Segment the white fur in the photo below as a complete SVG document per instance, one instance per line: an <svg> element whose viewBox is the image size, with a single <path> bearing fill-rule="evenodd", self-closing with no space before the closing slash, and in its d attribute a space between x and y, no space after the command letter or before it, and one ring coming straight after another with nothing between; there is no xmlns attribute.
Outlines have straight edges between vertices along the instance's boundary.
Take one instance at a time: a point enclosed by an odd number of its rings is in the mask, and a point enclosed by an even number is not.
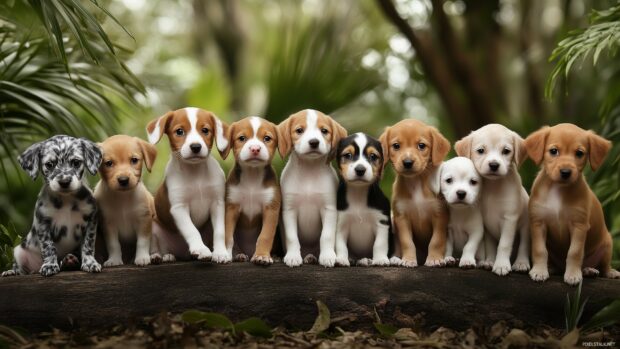
<svg viewBox="0 0 620 349"><path fill-rule="evenodd" d="M250 122L253 130L253 136L245 142L242 148L239 153L238 159L241 163L249 165L255 164L260 166L264 166L265 162L269 161L269 152L267 147L264 143L263 139L258 139L257 134L261 124L260 118L254 116L250 118ZM259 150L258 155L253 155L251 151L252 147Z"/></svg>
<svg viewBox="0 0 620 349"><path fill-rule="evenodd" d="M250 219L261 213L264 206L272 202L275 193L273 187L263 187L263 168L253 168L244 168L241 172L241 177L238 185L230 185L227 195L229 203L240 204L240 212L244 214Z"/></svg>

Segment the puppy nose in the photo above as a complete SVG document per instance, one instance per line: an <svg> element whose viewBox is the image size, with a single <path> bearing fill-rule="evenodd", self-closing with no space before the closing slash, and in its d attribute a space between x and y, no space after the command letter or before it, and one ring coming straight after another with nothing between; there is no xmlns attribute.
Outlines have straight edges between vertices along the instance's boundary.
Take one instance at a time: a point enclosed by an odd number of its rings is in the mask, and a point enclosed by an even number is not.
<svg viewBox="0 0 620 349"><path fill-rule="evenodd" d="M58 180L58 184L63 188L65 189L68 188L71 182L71 178L63 178Z"/></svg>
<svg viewBox="0 0 620 349"><path fill-rule="evenodd" d="M354 170L355 170L356 175L361 177L362 176L365 174L366 170L366 168L362 165L357 165Z"/></svg>
<svg viewBox="0 0 620 349"><path fill-rule="evenodd" d="M560 169L560 174L562 179L567 179L571 177L572 171L569 169Z"/></svg>
<svg viewBox="0 0 620 349"><path fill-rule="evenodd" d="M129 177L125 176L121 176L117 178L118 183L123 187L126 187L129 183Z"/></svg>
<svg viewBox="0 0 620 349"><path fill-rule="evenodd" d="M253 145L252 147L251 145L249 149L252 155L258 155L260 153L261 149L261 147L257 145Z"/></svg>
<svg viewBox="0 0 620 349"><path fill-rule="evenodd" d="M498 162L492 161L493 162L489 162L489 166L491 170L491 171L496 172L499 168L500 164Z"/></svg>
<svg viewBox="0 0 620 349"><path fill-rule="evenodd" d="M458 190L456 193L459 200L463 200L466 196L466 191L462 190Z"/></svg>
<svg viewBox="0 0 620 349"><path fill-rule="evenodd" d="M318 147L320 143L318 139L314 138L314 139L309 140L309 142L308 142L311 148L314 149L318 148Z"/></svg>
<svg viewBox="0 0 620 349"><path fill-rule="evenodd" d="M414 161L410 159L406 159L402 161L403 166L407 169L411 169L413 167Z"/></svg>
<svg viewBox="0 0 620 349"><path fill-rule="evenodd" d="M200 152L202 147L201 144L197 143L192 143L191 145L190 143L190 148L193 153L198 153Z"/></svg>

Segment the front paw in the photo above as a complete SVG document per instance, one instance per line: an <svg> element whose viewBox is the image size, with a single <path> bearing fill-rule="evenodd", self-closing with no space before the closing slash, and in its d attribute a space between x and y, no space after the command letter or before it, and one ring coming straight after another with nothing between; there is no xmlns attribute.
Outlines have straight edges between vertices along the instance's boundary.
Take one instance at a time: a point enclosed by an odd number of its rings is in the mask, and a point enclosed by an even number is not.
<svg viewBox="0 0 620 349"><path fill-rule="evenodd" d="M400 266L402 262L402 260L398 257L394 256L389 259L390 261L390 265L395 266Z"/></svg>
<svg viewBox="0 0 620 349"><path fill-rule="evenodd" d="M340 256L342 257L336 257L335 265L337 266L348 267L350 266L350 262L348 258L349 257Z"/></svg>
<svg viewBox="0 0 620 349"><path fill-rule="evenodd" d="M336 255L334 251L324 251L326 252L321 252L319 256L319 264L325 267L334 267L336 259Z"/></svg>
<svg viewBox="0 0 620 349"><path fill-rule="evenodd" d="M173 254L167 253L162 256L162 263L172 263L176 262L176 258Z"/></svg>
<svg viewBox="0 0 620 349"><path fill-rule="evenodd" d="M287 266L292 267L297 267L302 265L303 260L301 256L300 252L288 252L285 256L283 260L283 261Z"/></svg>
<svg viewBox="0 0 620 349"><path fill-rule="evenodd" d="M41 266L40 270L40 274L43 276L51 276L57 274L60 270L60 268L57 262L53 262L51 263L45 263Z"/></svg>
<svg viewBox="0 0 620 349"><path fill-rule="evenodd" d="M539 282L546 281L549 277L549 272L547 267L545 266L536 266L536 265L530 270L529 274L532 280Z"/></svg>
<svg viewBox="0 0 620 349"><path fill-rule="evenodd" d="M212 253L208 247L204 246L198 248L190 249L190 253L192 257L198 260L203 261L207 261L211 260L212 257Z"/></svg>
<svg viewBox="0 0 620 349"><path fill-rule="evenodd" d="M108 268L109 267L119 266L124 264L121 257L112 257L108 258L104 263L104 267Z"/></svg>
<svg viewBox="0 0 620 349"><path fill-rule="evenodd" d="M486 260L479 263L478 263L477 267L481 269L488 270L492 270L494 263L494 261L490 260Z"/></svg>
<svg viewBox="0 0 620 349"><path fill-rule="evenodd" d="M425 266L430 267L441 267L445 266L445 263L444 258L434 257L429 256L426 260L425 265Z"/></svg>
<svg viewBox="0 0 620 349"><path fill-rule="evenodd" d="M79 260L75 255L71 254L67 254L63 259L60 264L60 268L65 271L72 270L79 270L80 265L80 261Z"/></svg>
<svg viewBox="0 0 620 349"><path fill-rule="evenodd" d="M444 262L446 266L454 266L456 263L456 259L452 256L447 256L444 258Z"/></svg>
<svg viewBox="0 0 620 349"><path fill-rule="evenodd" d="M528 260L520 260L518 258L512 266L512 271L524 273L530 270L530 264Z"/></svg>
<svg viewBox="0 0 620 349"><path fill-rule="evenodd" d="M476 263L475 258L471 257L461 257L459 264L459 267L465 269L469 269L474 268L476 267Z"/></svg>
<svg viewBox="0 0 620 349"><path fill-rule="evenodd" d="M258 265L269 265L273 264L273 260L271 256L269 255L256 255L256 254L251 258L251 262Z"/></svg>
<svg viewBox="0 0 620 349"><path fill-rule="evenodd" d="M581 270L577 268L578 269L572 270L566 270L564 276L564 282L570 285L575 285L579 284L582 280L583 278Z"/></svg>
<svg viewBox="0 0 620 349"><path fill-rule="evenodd" d="M496 260L494 264L492 269L493 273L498 274L496 275L502 276L507 275L511 270L511 266L509 261L507 260Z"/></svg>
<svg viewBox="0 0 620 349"><path fill-rule="evenodd" d="M9 270L2 272L1 277L6 277L15 276L17 275L16 271L12 270Z"/></svg>
<svg viewBox="0 0 620 349"><path fill-rule="evenodd" d="M400 266L408 268L413 268L418 266L417 261L418 260L412 259L407 259L403 258L400 263Z"/></svg>
<svg viewBox="0 0 620 349"><path fill-rule="evenodd" d="M610 269L603 275L605 278L614 279L620 279L620 272L614 269Z"/></svg>
<svg viewBox="0 0 620 349"><path fill-rule="evenodd" d="M235 262L239 262L243 263L248 261L249 258L248 255L247 255L243 253L238 253L240 254L235 255L234 260Z"/></svg>
<svg viewBox="0 0 620 349"><path fill-rule="evenodd" d="M81 270L86 272L93 273L97 273L101 272L101 265L92 257L88 258L83 258L83 261L81 266Z"/></svg>
<svg viewBox="0 0 620 349"><path fill-rule="evenodd" d="M212 256L212 260L213 262L222 264L229 263L233 260L231 257L225 249L221 250L217 249L219 250L214 250Z"/></svg>
<svg viewBox="0 0 620 349"><path fill-rule="evenodd" d="M590 267L586 267L582 269L582 275L585 277L595 277L599 275L599 270Z"/></svg>
<svg viewBox="0 0 620 349"><path fill-rule="evenodd" d="M368 258L363 258L356 261L356 266L367 267L371 265L372 261Z"/></svg>
<svg viewBox="0 0 620 349"><path fill-rule="evenodd" d="M372 265L375 266L389 266L390 264L390 260L389 260L386 255L385 257L379 257L372 260Z"/></svg>
<svg viewBox="0 0 620 349"><path fill-rule="evenodd" d="M134 264L138 266L146 266L150 264L151 262L151 257L148 255L144 255L142 256L136 256L136 258L134 260Z"/></svg>
<svg viewBox="0 0 620 349"><path fill-rule="evenodd" d="M150 260L151 264L155 264L156 265L162 263L162 256L158 253L152 253L150 256Z"/></svg>

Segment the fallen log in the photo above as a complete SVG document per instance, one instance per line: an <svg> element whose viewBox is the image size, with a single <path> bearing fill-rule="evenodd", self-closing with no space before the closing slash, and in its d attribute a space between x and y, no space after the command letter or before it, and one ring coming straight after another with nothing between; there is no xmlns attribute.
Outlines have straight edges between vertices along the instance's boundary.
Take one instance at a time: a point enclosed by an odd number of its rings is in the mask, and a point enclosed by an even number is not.
<svg viewBox="0 0 620 349"><path fill-rule="evenodd" d="M333 317L348 317L371 324L375 307L387 323L395 310L411 315L423 313L426 325L463 329L475 323L492 324L501 320L518 320L531 325L543 324L561 328L564 324L564 305L567 293L573 293L577 289L563 283L560 275L542 283L534 283L527 275L511 274L504 278L482 270L461 270L457 268L434 269L422 267L416 269L360 267L326 269L319 266L287 267L281 264L261 268L244 262L225 265L195 262L143 267L125 266L108 269L94 275L81 272L64 272L49 278L33 275L0 279L0 324L34 330L107 327L164 311L177 312L194 309L224 313L236 321L252 316L260 317L272 325L285 325L291 328L309 329L317 314L315 300L321 300L330 308ZM590 297L583 314L586 319L620 295L620 280L584 279L582 298Z"/></svg>

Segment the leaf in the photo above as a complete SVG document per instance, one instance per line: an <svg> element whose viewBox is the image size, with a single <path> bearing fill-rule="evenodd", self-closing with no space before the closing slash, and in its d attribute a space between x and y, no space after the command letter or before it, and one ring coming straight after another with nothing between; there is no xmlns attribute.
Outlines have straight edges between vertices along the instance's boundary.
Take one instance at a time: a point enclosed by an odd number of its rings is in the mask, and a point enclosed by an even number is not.
<svg viewBox="0 0 620 349"><path fill-rule="evenodd" d="M260 319L255 317L251 317L234 325L235 331L238 333L245 332L251 335L256 337L271 338L272 336L271 329L265 322Z"/></svg>
<svg viewBox="0 0 620 349"><path fill-rule="evenodd" d="M396 327L392 325L376 322L375 321L374 326L380 334L381 335L385 337L392 337L399 329Z"/></svg>
<svg viewBox="0 0 620 349"><path fill-rule="evenodd" d="M329 328L331 320L330 312L328 308L324 303L319 300L316 301L318 311L318 315L312 327L309 331L309 333L317 334L321 333Z"/></svg>
<svg viewBox="0 0 620 349"><path fill-rule="evenodd" d="M593 316L580 330L585 331L591 330L595 328L610 326L616 323L620 322L620 299L617 299L602 309Z"/></svg>
<svg viewBox="0 0 620 349"><path fill-rule="evenodd" d="M203 312L195 310L191 310L183 313L182 316L182 320L189 323L196 324L202 324L207 327L211 328L215 328L232 330L234 334L234 325L229 318L222 314L210 312Z"/></svg>
<svg viewBox="0 0 620 349"><path fill-rule="evenodd" d="M578 329L574 329L564 336L560 341L560 347L563 348L573 348L576 346L577 342L579 339L579 331Z"/></svg>

